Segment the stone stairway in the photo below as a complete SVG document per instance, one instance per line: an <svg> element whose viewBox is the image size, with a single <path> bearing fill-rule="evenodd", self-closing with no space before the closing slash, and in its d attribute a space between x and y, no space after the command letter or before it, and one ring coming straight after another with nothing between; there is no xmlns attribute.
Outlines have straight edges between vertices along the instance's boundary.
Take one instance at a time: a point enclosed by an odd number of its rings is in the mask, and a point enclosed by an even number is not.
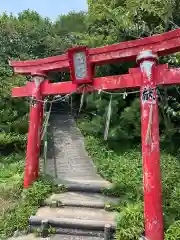
<svg viewBox="0 0 180 240"><path fill-rule="evenodd" d="M41 238L38 238L31 234L30 235L11 239L24 240L42 239L43 235L47 239L51 239L55 240L59 239L64 240L99 240L103 239L108 240L113 239L113 235L116 227L116 212L112 212L108 211L109 202L114 204L118 203L119 199L105 196L102 193L102 189L111 187L110 183L99 176L96 169L88 155L85 149L83 136L77 127L73 118L66 114L53 114L50 119L51 125L49 130L50 134L50 139L48 149L48 160L47 165L48 173L59 181L60 186L65 185L68 191L66 192L55 194L46 199L35 215L30 217L29 222L30 227L29 229L31 233L39 231L41 228ZM48 231L51 233L48 235Z"/></svg>

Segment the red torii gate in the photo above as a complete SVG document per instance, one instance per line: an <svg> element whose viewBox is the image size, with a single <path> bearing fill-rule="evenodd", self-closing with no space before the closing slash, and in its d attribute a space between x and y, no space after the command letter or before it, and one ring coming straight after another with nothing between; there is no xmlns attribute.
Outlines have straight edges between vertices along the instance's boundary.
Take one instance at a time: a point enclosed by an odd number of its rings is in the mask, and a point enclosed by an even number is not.
<svg viewBox="0 0 180 240"><path fill-rule="evenodd" d="M38 177L40 142L40 134L42 125L43 109L43 97L47 95L64 94L68 94L74 92L82 92L84 89L77 87L84 82L77 81L74 67L73 56L76 52L84 52L86 59L87 75L84 80L90 84L85 89L86 92L105 90L116 90L122 88L140 88L141 112L142 157L143 161L144 193L145 234L148 240L164 240L163 225L162 200L160 165L159 133L158 108L156 90L156 86L161 85L170 85L180 83L180 69L169 69L167 64L160 65L156 65L159 56L164 56L168 54L180 51L180 28L163 34L136 40L124 42L100 48L89 49L84 47L71 49L66 55L50 57L43 59L28 61L10 61L10 66L14 67L14 72L19 74L30 75L33 77L33 81L28 83L22 87L17 87L12 89L12 97L32 97L33 99L30 111L30 117L27 148L25 173L24 180L24 187L27 188ZM117 76L111 76L95 78L93 76L94 66L123 61L131 61L136 60L140 67L129 69L129 74ZM71 73L72 81L67 82L53 83L45 79L48 72L54 70L61 71L70 69Z"/></svg>

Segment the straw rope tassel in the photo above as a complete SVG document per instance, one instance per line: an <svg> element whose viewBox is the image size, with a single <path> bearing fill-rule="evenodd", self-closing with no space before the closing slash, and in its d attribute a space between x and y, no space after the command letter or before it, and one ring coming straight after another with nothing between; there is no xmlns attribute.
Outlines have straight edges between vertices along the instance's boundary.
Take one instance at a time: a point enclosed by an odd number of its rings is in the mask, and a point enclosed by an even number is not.
<svg viewBox="0 0 180 240"><path fill-rule="evenodd" d="M110 123L112 110L112 95L111 95L108 108L107 116L106 120L106 124L104 134L104 140L106 141L108 137Z"/></svg>
<svg viewBox="0 0 180 240"><path fill-rule="evenodd" d="M149 120L148 125L146 136L146 144L150 144L151 142L151 132L152 120L153 106L153 100L150 106Z"/></svg>

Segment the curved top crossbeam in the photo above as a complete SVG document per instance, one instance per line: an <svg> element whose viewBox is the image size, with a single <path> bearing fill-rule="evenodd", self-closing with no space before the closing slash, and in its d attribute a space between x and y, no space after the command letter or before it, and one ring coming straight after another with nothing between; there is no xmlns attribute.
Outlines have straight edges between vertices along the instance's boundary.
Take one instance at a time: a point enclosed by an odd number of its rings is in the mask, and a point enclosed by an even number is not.
<svg viewBox="0 0 180 240"><path fill-rule="evenodd" d="M93 48L89 49L89 53L90 57L89 57L91 65L98 65L107 64L120 61L130 61L135 60L140 51L147 50L151 50L156 53L160 56L163 56L180 51L180 29L177 29L166 33L131 41L122 42L118 44L115 44L98 48ZM55 56L42 59L27 61L10 61L9 64L14 68L14 72L21 74L27 74L26 75L35 73L40 71L45 73L49 71L56 70L65 70L69 68L69 63L67 54L59 56Z"/></svg>

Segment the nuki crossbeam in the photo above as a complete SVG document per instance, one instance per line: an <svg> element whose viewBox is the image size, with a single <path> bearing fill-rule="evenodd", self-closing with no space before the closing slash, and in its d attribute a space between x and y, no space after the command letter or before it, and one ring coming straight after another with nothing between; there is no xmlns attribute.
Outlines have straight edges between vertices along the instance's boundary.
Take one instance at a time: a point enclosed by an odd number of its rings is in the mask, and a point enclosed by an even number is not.
<svg viewBox="0 0 180 240"><path fill-rule="evenodd" d="M164 240L162 203L162 194L160 164L159 131L158 108L158 102L156 90L157 86L162 85L171 85L180 83L180 69L176 68L168 68L168 64L157 65L158 57L174 53L180 50L180 29L149 37L142 39L124 42L99 48L90 49L87 47L77 47L69 50L65 55L50 57L43 59L27 61L10 61L9 63L17 74L31 75L33 80L22 87L16 87L12 89L12 97L32 97L30 112L30 116L26 158L26 164L24 180L24 187L27 188L38 178L40 144L43 115L43 100L45 96L52 95L61 95L70 94L76 92L80 93L96 91L110 91L131 88L140 88L141 120L142 154L143 166L144 200L144 215L145 237L149 240ZM126 61L132 61L137 60L137 68L129 69L130 73L118 76L94 77L94 72L95 66L110 63ZM47 74L52 70L61 71L70 71L71 81L66 82L52 83L46 78Z"/></svg>
<svg viewBox="0 0 180 240"><path fill-rule="evenodd" d="M109 76L105 77L93 78L92 85L88 84L84 90L86 92L90 92L102 90L109 91L128 88L138 88L141 86L142 76L141 72L139 68L135 68L133 69L129 69L129 74L122 75L116 76ZM67 94L72 93L76 91L80 93L83 91L83 87L79 89L77 84L74 84L70 81L66 82L52 83L48 80L44 80L41 86L41 95L44 96L62 94ZM155 80L156 86L161 85L169 85L178 84L180 77L180 69L176 68L171 68L169 69L167 64L163 64L161 65L157 65L154 70ZM12 97L23 97L32 96L32 93L35 86L35 82L28 82L25 86L21 87L16 87L12 89Z"/></svg>

